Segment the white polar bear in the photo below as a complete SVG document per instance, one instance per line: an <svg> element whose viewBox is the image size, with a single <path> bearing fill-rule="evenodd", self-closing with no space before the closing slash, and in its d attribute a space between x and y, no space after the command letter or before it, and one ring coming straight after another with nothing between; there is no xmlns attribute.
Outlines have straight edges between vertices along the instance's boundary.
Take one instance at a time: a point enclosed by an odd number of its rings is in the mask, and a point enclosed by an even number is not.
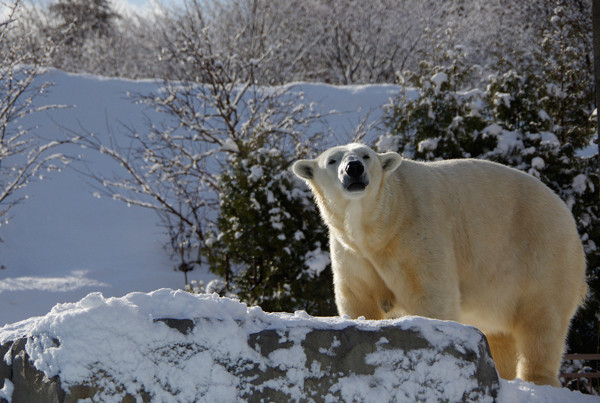
<svg viewBox="0 0 600 403"><path fill-rule="evenodd" d="M570 320L586 295L585 256L572 215L567 207L551 190L532 176L496 163L470 159L423 163L404 159L396 153L378 154L364 145L351 144L329 149L314 160L299 160L292 166L293 172L308 183L330 234L330 246L336 302L340 315L381 319L413 315L456 321L476 326L487 335L491 351L500 375L508 380L517 377L530 382L559 386L558 373Z"/></svg>

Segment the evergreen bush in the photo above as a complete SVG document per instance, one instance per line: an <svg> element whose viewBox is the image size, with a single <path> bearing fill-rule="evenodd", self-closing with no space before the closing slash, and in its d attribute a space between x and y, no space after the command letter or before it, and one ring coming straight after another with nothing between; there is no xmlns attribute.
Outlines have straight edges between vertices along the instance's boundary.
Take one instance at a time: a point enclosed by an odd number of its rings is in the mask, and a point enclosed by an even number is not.
<svg viewBox="0 0 600 403"><path fill-rule="evenodd" d="M261 148L243 158L238 154L231 156L228 169L220 177L220 214L217 223L207 241L205 250L211 270L225 279L225 293L237 295L242 300L259 306L268 311L292 311L303 309L314 315L334 315L336 311L333 301L332 279L327 248L327 233L308 191L303 189L289 170L289 165L295 158L276 148L267 149Z"/></svg>

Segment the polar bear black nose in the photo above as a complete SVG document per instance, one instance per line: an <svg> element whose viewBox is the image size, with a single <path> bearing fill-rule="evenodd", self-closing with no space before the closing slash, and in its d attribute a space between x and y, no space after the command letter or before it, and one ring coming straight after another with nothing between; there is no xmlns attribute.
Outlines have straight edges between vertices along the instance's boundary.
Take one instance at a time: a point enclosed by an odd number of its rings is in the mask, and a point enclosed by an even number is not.
<svg viewBox="0 0 600 403"><path fill-rule="evenodd" d="M349 176L354 178L359 177L363 174L364 170L363 164L359 161L350 161L347 165L345 169L346 172Z"/></svg>

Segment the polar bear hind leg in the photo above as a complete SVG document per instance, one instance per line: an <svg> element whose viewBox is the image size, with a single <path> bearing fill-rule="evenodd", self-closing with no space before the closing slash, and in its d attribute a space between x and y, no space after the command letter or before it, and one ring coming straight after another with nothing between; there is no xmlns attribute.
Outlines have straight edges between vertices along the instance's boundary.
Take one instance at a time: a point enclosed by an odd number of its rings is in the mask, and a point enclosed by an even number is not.
<svg viewBox="0 0 600 403"><path fill-rule="evenodd" d="M567 335L569 318L558 318L553 314L542 311L532 313L520 319L516 325L514 331L518 355L517 377L523 380L537 384L548 384L557 387L561 386L558 376L564 350L565 340Z"/></svg>

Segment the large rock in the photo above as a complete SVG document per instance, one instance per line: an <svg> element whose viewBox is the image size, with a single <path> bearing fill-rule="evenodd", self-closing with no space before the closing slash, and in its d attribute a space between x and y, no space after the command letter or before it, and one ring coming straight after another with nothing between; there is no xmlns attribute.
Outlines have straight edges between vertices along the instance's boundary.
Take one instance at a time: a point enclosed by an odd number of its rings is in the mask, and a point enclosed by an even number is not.
<svg viewBox="0 0 600 403"><path fill-rule="evenodd" d="M14 387L11 402L75 402L79 399L91 398L95 401L161 401L169 398L179 401L305 401L431 401L453 402L494 401L499 389L498 376L491 359L485 337L477 329L453 323L416 318L395 322L347 321L330 327L328 322L313 318L304 322L292 321L288 328L279 321L276 327L267 322L264 330L249 332L231 332L231 338L239 338L240 347L234 351L221 351L209 342L201 344L217 332L219 321L213 318L181 319L152 319L151 325L158 333L167 330L163 345L154 345L143 355L160 372L184 368L192 383L166 381L157 373L148 379L144 363L138 363L141 372L135 382L123 381L118 373L107 373L113 366L100 362L76 385L71 379L61 383L62 374L67 378L67 368L61 368L57 374L46 373L36 368L28 353L46 357L41 362L48 363L49 357L61 349L85 347L63 344L57 338L40 342L40 334L7 342L0 347L0 356L6 359L0 363L0 388L9 380ZM223 379L224 387L220 390L197 386L205 381L204 370L211 370L212 379ZM247 321L238 319L233 322L240 328L248 328ZM151 382L162 382L160 395ZM113 346L118 346L122 341L114 334ZM184 389L189 384L195 384L195 390ZM42 347L53 352L45 356ZM222 326L233 326L223 319ZM234 377L235 381L228 380L227 375Z"/></svg>
<svg viewBox="0 0 600 403"><path fill-rule="evenodd" d="M248 342L250 346L260 352L272 365L265 369L254 369L244 373L252 386L246 396L249 401L287 401L297 399L304 401L359 401L370 395L364 388L370 389L374 396L381 395L380 391L398 401L420 401L457 402L492 401L498 394L498 376L489 354L489 349L483 335L473 328L469 329L480 341L476 349L466 348L458 343L451 343L441 348L432 345L418 329L400 329L394 326L383 326L377 330L365 330L353 325L344 329L314 329L307 333L301 346L300 361L304 361L304 369L300 365L282 369L281 365L297 354L298 346L289 341L291 337L288 331L267 330L250 335ZM300 369L301 377L295 369Z"/></svg>

